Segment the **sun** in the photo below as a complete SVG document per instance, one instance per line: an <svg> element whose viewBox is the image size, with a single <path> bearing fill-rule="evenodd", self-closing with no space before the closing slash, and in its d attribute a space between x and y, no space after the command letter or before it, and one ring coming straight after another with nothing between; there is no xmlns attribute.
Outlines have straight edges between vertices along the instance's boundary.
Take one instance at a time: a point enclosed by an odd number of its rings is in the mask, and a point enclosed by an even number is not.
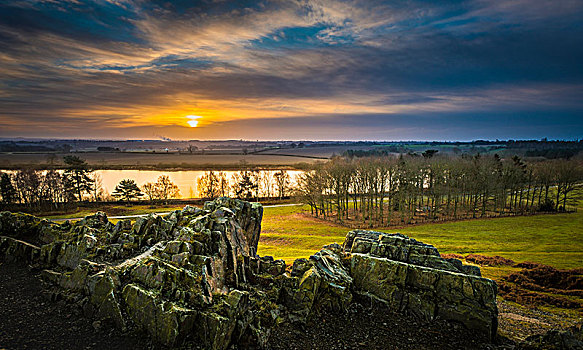
<svg viewBox="0 0 583 350"><path fill-rule="evenodd" d="M191 119L186 122L193 128L197 127L199 122L198 119L202 118L201 116L193 115L189 115L185 117L189 119Z"/></svg>

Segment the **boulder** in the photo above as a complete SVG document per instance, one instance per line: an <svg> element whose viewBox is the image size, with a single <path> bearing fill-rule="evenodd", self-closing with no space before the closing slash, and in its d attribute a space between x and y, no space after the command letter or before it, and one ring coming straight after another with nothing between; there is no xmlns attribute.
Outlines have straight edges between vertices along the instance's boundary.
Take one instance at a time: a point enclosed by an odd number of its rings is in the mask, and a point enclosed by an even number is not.
<svg viewBox="0 0 583 350"><path fill-rule="evenodd" d="M298 275L303 271L296 287L287 302L287 305L293 312L292 320L300 322L306 322L313 314L317 314L323 309L339 312L345 311L352 300L352 294L351 289L353 280L342 263L341 248L338 244L326 246L308 259L310 260L302 259L298 262L294 262L293 274Z"/></svg>
<svg viewBox="0 0 583 350"><path fill-rule="evenodd" d="M352 277L355 291L372 297L383 302L394 310L407 312L429 321L437 317L462 323L465 327L478 331L493 340L497 331L497 307L496 302L497 286L494 281L480 277L479 271L463 267L460 262L452 262L442 258L435 247L417 241L401 234L387 234L379 232L358 230L349 232L343 247L345 253L350 254L350 273Z"/></svg>

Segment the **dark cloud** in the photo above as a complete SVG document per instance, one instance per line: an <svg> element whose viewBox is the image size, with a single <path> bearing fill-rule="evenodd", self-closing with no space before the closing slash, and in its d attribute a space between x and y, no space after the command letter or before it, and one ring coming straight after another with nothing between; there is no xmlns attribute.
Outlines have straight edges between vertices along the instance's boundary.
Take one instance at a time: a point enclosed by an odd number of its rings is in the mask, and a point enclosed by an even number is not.
<svg viewBox="0 0 583 350"><path fill-rule="evenodd" d="M504 138L533 137L582 137L581 120L583 115L583 3L579 1L487 1L477 0L444 2L420 1L393 2L381 1L278 1L256 2L118 0L93 2L5 1L0 6L0 122L4 135L32 136L30 125L36 125L50 136L86 136L88 126L98 137L118 133L137 138L161 126L182 137L207 130L212 138L269 138L277 134L284 138L388 139L408 135L406 139ZM210 114L199 130L182 129L181 113L205 113Z"/></svg>

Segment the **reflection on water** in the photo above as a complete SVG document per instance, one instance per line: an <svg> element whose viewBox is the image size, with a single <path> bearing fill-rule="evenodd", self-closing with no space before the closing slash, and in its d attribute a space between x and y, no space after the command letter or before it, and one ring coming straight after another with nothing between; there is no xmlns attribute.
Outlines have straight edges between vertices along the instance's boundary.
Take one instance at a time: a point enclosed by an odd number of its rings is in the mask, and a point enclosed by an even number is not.
<svg viewBox="0 0 583 350"><path fill-rule="evenodd" d="M131 170L97 170L94 172L101 176L104 190L111 193L117 184L124 179L133 179L141 188L145 183L152 182L156 182L159 176L166 175L179 187L181 198L195 198L199 197L197 189L197 180L204 175L207 171L169 171ZM299 175L303 173L302 171L295 171L287 170L289 176L291 185L294 185ZM232 175L238 171L223 171L231 185ZM258 172L260 176L267 174L273 174L278 171L273 170L263 170Z"/></svg>

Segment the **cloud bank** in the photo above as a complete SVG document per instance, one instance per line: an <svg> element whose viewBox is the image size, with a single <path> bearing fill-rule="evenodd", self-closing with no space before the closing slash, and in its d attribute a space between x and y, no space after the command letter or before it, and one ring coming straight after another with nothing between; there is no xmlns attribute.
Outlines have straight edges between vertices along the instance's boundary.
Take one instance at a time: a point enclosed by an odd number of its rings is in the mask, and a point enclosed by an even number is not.
<svg viewBox="0 0 583 350"><path fill-rule="evenodd" d="M0 3L0 137L24 136L149 138L160 133L177 138L312 139L438 139L513 138L577 138L583 136L583 4L575 0L556 2L536 0L487 1L477 0L440 2L420 1L330 1L326 0L274 1L143 1L139 0L61 1L8 1ZM187 115L201 116L197 128L189 128Z"/></svg>

